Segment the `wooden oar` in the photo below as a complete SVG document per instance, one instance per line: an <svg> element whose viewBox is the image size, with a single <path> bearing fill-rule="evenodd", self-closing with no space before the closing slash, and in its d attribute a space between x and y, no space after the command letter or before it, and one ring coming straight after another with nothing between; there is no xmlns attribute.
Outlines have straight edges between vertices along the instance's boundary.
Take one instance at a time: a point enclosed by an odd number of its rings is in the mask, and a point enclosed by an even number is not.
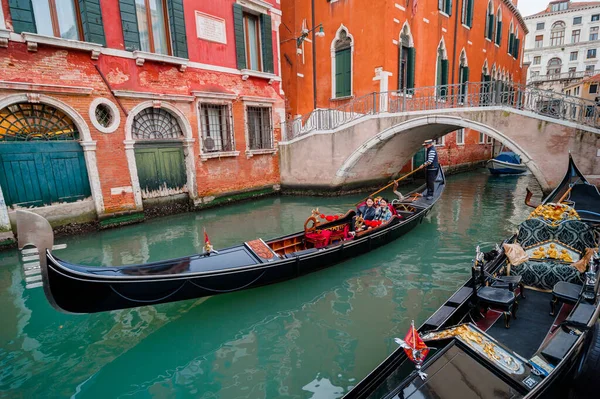
<svg viewBox="0 0 600 399"><path fill-rule="evenodd" d="M573 187L574 186L570 186L569 188L560 199L558 202L558 204L560 204L564 201L571 191Z"/></svg>
<svg viewBox="0 0 600 399"><path fill-rule="evenodd" d="M398 179L391 182L391 183L377 191L373 193L369 196L362 200L357 203L356 205L358 205L362 203L367 199L373 197L379 193L385 190L396 183L406 178L420 170L425 167L425 165L421 165L420 167L405 175Z"/></svg>

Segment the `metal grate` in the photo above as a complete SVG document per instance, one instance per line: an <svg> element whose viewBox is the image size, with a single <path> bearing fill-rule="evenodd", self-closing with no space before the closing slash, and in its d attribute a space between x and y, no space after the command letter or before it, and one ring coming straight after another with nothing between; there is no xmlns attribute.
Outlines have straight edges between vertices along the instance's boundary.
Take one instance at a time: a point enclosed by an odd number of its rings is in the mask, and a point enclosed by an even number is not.
<svg viewBox="0 0 600 399"><path fill-rule="evenodd" d="M134 139L139 140L172 139L183 138L183 133L179 124L175 117L167 111L161 108L154 108L150 107L143 110L135 116L132 130Z"/></svg>
<svg viewBox="0 0 600 399"><path fill-rule="evenodd" d="M106 128L110 126L113 122L114 118L112 110L105 104L98 104L95 110L95 117L98 123L102 126Z"/></svg>
<svg viewBox="0 0 600 399"><path fill-rule="evenodd" d="M232 116L230 110L230 106L226 105L210 104L200 104L200 122L202 133L202 138L203 142L202 149L203 152L216 152L233 151L234 147L233 141Z"/></svg>
<svg viewBox="0 0 600 399"><path fill-rule="evenodd" d="M247 121L248 129L249 147L251 150L260 149L271 149L273 148L271 116L271 109L267 107L247 107Z"/></svg>
<svg viewBox="0 0 600 399"><path fill-rule="evenodd" d="M19 103L8 106L0 111L0 141L43 141L66 140L75 140L79 139L79 132L71 119L61 111L54 107L43 104Z"/></svg>

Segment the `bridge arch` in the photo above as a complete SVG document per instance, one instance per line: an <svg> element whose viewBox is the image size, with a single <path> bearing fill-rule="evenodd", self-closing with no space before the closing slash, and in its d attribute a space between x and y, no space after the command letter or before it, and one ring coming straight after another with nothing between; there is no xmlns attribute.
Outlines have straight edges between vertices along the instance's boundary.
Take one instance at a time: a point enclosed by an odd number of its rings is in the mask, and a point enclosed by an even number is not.
<svg viewBox="0 0 600 399"><path fill-rule="evenodd" d="M475 130L493 138L503 144L521 157L522 162L527 165L544 190L549 187L548 181L530 154L520 145L509 137L498 130L486 124L461 117L446 115L437 115L414 118L387 128L364 142L346 158L336 172L335 184L342 186L348 178L354 175L353 170L366 158L367 154L375 152L393 139L407 133L411 133L412 142L403 144L406 148L405 154L411 154L400 160L400 167L410 160L413 154L418 151L425 139L436 139L460 128L467 128Z"/></svg>

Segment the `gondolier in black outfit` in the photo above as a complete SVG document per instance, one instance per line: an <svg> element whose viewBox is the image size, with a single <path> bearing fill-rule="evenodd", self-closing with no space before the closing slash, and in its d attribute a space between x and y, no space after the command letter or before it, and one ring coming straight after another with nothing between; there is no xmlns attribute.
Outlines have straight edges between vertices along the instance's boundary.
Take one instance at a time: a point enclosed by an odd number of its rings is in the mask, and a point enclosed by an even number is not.
<svg viewBox="0 0 600 399"><path fill-rule="evenodd" d="M427 190L426 199L428 200L433 199L434 192L435 186L434 184L438 174L439 163L437 151L436 151L433 140L426 140L423 144L426 148L426 160L423 166L426 166L426 180Z"/></svg>

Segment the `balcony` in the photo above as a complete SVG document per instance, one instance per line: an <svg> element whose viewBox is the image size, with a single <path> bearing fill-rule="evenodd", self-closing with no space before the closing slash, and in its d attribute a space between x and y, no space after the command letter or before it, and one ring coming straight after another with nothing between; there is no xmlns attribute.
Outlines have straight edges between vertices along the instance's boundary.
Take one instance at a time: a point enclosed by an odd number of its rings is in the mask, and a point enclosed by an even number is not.
<svg viewBox="0 0 600 399"><path fill-rule="evenodd" d="M529 79L528 84L534 84L548 82L552 81L573 80L580 79L591 76L598 72L594 71L579 71L575 72L569 72L557 74L551 74L534 76Z"/></svg>

